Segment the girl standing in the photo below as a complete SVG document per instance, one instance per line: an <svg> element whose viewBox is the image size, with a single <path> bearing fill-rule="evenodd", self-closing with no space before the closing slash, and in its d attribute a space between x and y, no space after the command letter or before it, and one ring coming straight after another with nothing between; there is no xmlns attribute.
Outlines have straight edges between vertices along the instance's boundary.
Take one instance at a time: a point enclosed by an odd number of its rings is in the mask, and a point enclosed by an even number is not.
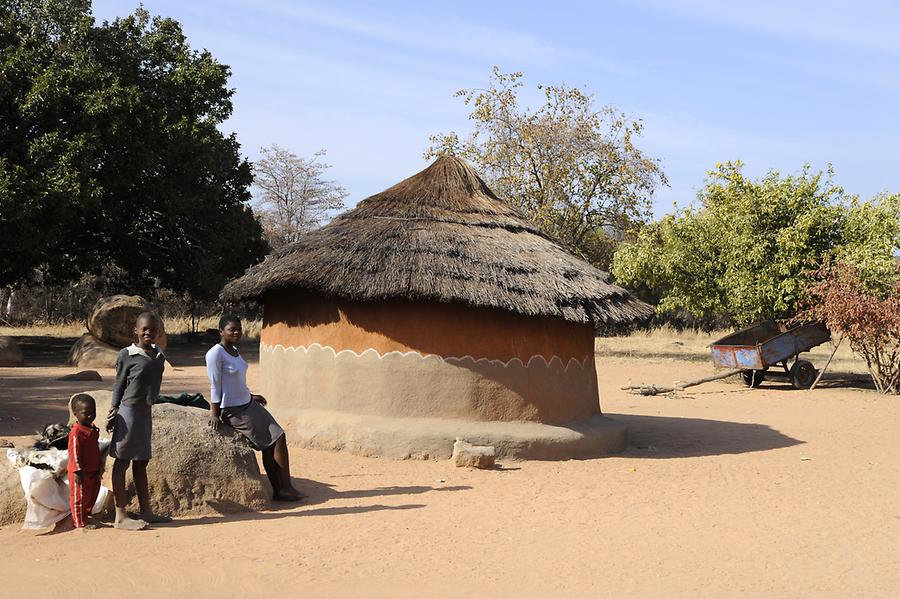
<svg viewBox="0 0 900 599"><path fill-rule="evenodd" d="M112 483L116 507L115 528L134 530L144 529L149 523L169 522L171 518L154 514L151 509L147 468L151 455L152 407L159 394L165 363L165 356L155 343L159 328L159 318L151 312L143 312L136 320L134 332L138 342L121 350L117 359L117 373L112 395L112 402L107 421L106 430L113 433L110 455L115 458L112 473ZM141 519L131 519L127 513L128 497L125 486L125 475L129 465L132 465L132 473L140 507Z"/></svg>

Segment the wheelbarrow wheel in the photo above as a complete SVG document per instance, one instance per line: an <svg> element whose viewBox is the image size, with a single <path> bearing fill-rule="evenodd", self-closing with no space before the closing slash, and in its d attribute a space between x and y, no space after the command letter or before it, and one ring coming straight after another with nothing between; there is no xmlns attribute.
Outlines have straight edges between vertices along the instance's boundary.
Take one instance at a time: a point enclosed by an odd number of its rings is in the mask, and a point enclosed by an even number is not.
<svg viewBox="0 0 900 599"><path fill-rule="evenodd" d="M793 386L797 389L809 389L813 384L817 376L817 372L812 363L804 360L797 360L790 369L790 376Z"/></svg>
<svg viewBox="0 0 900 599"><path fill-rule="evenodd" d="M761 370L744 370L741 372L742 380L747 387L758 388L765 379L765 372Z"/></svg>

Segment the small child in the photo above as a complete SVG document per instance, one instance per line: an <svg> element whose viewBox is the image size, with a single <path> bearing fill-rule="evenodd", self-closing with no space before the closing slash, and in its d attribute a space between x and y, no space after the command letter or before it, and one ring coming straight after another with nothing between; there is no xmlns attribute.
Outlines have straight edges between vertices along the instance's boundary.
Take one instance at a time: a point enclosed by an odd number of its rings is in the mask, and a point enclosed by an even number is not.
<svg viewBox="0 0 900 599"><path fill-rule="evenodd" d="M71 408L76 421L72 426L68 439L68 461L67 468L70 491L70 504L74 526L83 529L94 529L98 527L93 523L88 523L88 518L96 501L100 488L100 469L99 430L93 423L96 417L96 405L93 398L86 394L76 394L71 401Z"/></svg>

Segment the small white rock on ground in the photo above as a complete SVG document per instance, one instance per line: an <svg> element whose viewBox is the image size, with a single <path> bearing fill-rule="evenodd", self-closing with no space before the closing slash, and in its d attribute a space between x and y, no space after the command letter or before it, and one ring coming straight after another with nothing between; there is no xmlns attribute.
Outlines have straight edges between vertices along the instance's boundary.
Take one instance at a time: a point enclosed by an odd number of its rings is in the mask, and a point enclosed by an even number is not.
<svg viewBox="0 0 900 599"><path fill-rule="evenodd" d="M473 445L457 437L453 449L452 459L457 467L470 467L483 469L492 468L495 463L496 452L494 446L480 445Z"/></svg>

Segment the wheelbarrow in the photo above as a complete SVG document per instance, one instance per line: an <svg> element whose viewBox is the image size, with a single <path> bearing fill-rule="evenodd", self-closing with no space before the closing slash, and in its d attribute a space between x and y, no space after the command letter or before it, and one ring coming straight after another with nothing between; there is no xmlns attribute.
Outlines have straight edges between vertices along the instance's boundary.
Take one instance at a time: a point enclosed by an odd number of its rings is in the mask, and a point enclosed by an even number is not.
<svg viewBox="0 0 900 599"><path fill-rule="evenodd" d="M831 333L823 324L815 322L805 324L792 328L783 327L772 321L764 321L719 339L710 345L713 361L717 366L741 370L742 379L747 386L756 388L767 378L786 378L798 389L809 389L815 381L818 373L811 362L799 359L799 355L831 339ZM769 369L778 365L782 366L782 370ZM788 366L789 360L793 360L793 365Z"/></svg>

